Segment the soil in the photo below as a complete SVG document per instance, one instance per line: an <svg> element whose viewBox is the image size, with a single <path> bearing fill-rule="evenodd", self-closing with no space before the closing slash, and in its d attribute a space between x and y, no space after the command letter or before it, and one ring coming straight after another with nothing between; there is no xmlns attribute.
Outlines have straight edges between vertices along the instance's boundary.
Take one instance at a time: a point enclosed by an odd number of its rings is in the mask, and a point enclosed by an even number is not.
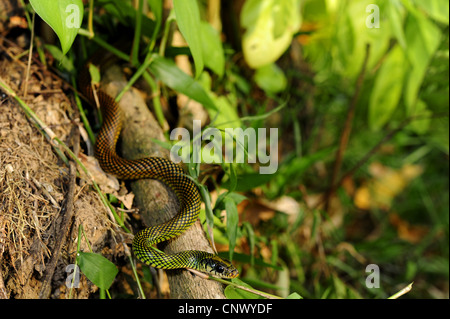
<svg viewBox="0 0 450 319"><path fill-rule="evenodd" d="M35 126L15 100L0 90L0 298L67 298L68 290L65 283L70 273L65 271L67 266L75 263L79 228L81 224L94 252L100 252L111 259L123 257L123 244L117 238L106 210L100 199L84 178L74 178L74 186L70 187L70 174L68 165L58 156L52 143L45 134ZM70 86L61 80L34 59L28 69L26 50L17 44L0 37L0 79L10 87L62 141L72 149L80 149L79 134L80 121L75 104L68 96L72 96ZM97 288L88 282L86 278L82 277L79 287L71 292L72 298L88 298ZM81 250L90 251L83 236L81 243ZM69 218L68 223L64 221L69 212L73 218ZM69 196L72 204L68 208ZM54 249L60 244L60 251ZM49 287L47 292L43 286Z"/></svg>

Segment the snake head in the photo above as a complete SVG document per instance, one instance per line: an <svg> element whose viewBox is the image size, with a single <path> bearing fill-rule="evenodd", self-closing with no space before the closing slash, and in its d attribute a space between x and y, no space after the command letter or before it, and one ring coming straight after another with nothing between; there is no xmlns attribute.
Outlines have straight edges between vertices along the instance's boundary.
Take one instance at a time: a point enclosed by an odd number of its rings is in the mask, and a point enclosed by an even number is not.
<svg viewBox="0 0 450 319"><path fill-rule="evenodd" d="M216 255L209 255L202 259L201 263L203 267L201 271L206 273L212 275L223 278L227 278L229 279L237 277L239 274L238 270L231 264L231 262Z"/></svg>

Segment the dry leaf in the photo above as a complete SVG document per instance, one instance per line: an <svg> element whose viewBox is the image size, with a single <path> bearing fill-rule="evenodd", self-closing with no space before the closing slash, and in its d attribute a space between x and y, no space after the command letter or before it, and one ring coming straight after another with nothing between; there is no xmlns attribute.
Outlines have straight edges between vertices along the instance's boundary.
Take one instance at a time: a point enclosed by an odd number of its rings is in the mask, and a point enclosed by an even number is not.
<svg viewBox="0 0 450 319"><path fill-rule="evenodd" d="M297 219L298 215L300 212L300 205L296 200L289 196L283 196L273 201L268 201L264 199L261 200L260 203L274 210L282 212L288 215L289 215L289 222L293 222Z"/></svg>
<svg viewBox="0 0 450 319"><path fill-rule="evenodd" d="M261 203L256 200L243 200L238 206L238 213L245 212L245 219L250 222L253 226L257 225L261 221L267 221L273 218L275 214L274 210Z"/></svg>
<svg viewBox="0 0 450 319"><path fill-rule="evenodd" d="M423 172L423 168L421 166L408 164L404 166L399 170L395 170L378 163L372 163L369 168L369 170L374 177L365 183L359 188L357 190L354 198L354 202L357 207L361 209L380 208L380 209L389 210L391 206L393 199L406 188L409 183Z"/></svg>
<svg viewBox="0 0 450 319"><path fill-rule="evenodd" d="M124 204L125 208L129 210L133 208L133 201L135 196L134 193L127 193L129 194L120 195L116 195L117 198Z"/></svg>
<svg viewBox="0 0 450 319"><path fill-rule="evenodd" d="M397 233L400 238L414 244L420 242L423 238L429 231L428 227L421 225L412 225L407 221L401 219L399 215L392 212L389 216L390 223L397 229Z"/></svg>
<svg viewBox="0 0 450 319"><path fill-rule="evenodd" d="M108 193L113 193L119 190L120 186L118 181L115 177L104 172L101 168L98 162L95 158L91 156L87 156L81 153L79 156L80 160L87 169L96 183L97 183L103 192ZM89 185L90 183L91 179L86 176L82 172L82 177Z"/></svg>

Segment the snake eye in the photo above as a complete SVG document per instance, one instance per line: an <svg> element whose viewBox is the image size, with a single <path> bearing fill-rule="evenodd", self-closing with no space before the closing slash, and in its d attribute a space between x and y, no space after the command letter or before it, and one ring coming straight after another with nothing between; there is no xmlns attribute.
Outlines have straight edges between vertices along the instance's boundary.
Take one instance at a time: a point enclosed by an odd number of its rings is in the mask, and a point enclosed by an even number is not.
<svg viewBox="0 0 450 319"><path fill-rule="evenodd" d="M222 265L218 265L215 270L217 273L223 273L224 271L224 267Z"/></svg>

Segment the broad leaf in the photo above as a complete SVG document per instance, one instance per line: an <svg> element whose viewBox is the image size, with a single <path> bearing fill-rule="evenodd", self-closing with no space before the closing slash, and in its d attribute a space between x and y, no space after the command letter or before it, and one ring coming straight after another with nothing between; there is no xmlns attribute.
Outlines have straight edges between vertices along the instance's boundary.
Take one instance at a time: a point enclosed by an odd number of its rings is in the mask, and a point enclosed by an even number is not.
<svg viewBox="0 0 450 319"><path fill-rule="evenodd" d="M52 0L30 0L30 3L36 12L55 32L60 40L63 54L65 55L70 48L77 34L82 22L84 10L82 0L60 0L56 1Z"/></svg>
<svg viewBox="0 0 450 319"><path fill-rule="evenodd" d="M176 18L179 29L189 46L195 64L196 76L197 78L201 73L204 67L203 56L203 51L201 33L201 23L199 10L197 0L173 0L173 4Z"/></svg>
<svg viewBox="0 0 450 319"><path fill-rule="evenodd" d="M114 264L104 257L98 254L94 253L90 253L80 252L77 258L78 265L79 265L81 270L86 276L89 280L97 286L102 289L108 289L111 285L115 278L118 272L117 268Z"/></svg>
<svg viewBox="0 0 450 319"><path fill-rule="evenodd" d="M390 118L398 105L401 96L406 68L407 65L403 51L399 45L396 45L388 55L378 72L370 98L369 107L369 123L371 128L377 130L381 128Z"/></svg>
<svg viewBox="0 0 450 319"><path fill-rule="evenodd" d="M408 59L412 66L408 73L405 90L405 102L407 109L407 115L411 115L417 99L419 90L425 76L426 71L432 57L436 51L439 45L441 36L441 32L437 26L421 14L416 14L409 17L406 24L406 38L408 49L406 52Z"/></svg>
<svg viewBox="0 0 450 319"><path fill-rule="evenodd" d="M274 62L282 55L289 46L291 42L293 34L299 29L301 21L299 1L297 0L278 1L272 0L249 0L244 3L240 18L242 27L246 28L246 32L243 36L242 43L243 51L246 62L253 68L257 68Z"/></svg>
<svg viewBox="0 0 450 319"><path fill-rule="evenodd" d="M155 55L152 62L149 67L152 73L160 80L172 89L189 97L203 104L205 108L218 111L214 103L204 90L201 84L178 68L175 63L171 60L161 57Z"/></svg>
<svg viewBox="0 0 450 319"><path fill-rule="evenodd" d="M238 288L230 285L226 287L224 292L225 296L229 299L263 299L263 297L259 296L256 294ZM237 278L232 278L232 282L241 286L251 289L253 289L251 286Z"/></svg>
<svg viewBox="0 0 450 319"><path fill-rule="evenodd" d="M208 57L204 61L205 65L220 77L222 77L224 73L225 65L225 60L224 53L221 40L220 35L209 23L202 21L201 23L200 34L202 38L201 45L202 43L202 53L204 57Z"/></svg>
<svg viewBox="0 0 450 319"><path fill-rule="evenodd" d="M287 80L282 70L274 63L272 63L257 69L254 76L255 81L259 87L269 94L275 94L285 90L287 84Z"/></svg>

